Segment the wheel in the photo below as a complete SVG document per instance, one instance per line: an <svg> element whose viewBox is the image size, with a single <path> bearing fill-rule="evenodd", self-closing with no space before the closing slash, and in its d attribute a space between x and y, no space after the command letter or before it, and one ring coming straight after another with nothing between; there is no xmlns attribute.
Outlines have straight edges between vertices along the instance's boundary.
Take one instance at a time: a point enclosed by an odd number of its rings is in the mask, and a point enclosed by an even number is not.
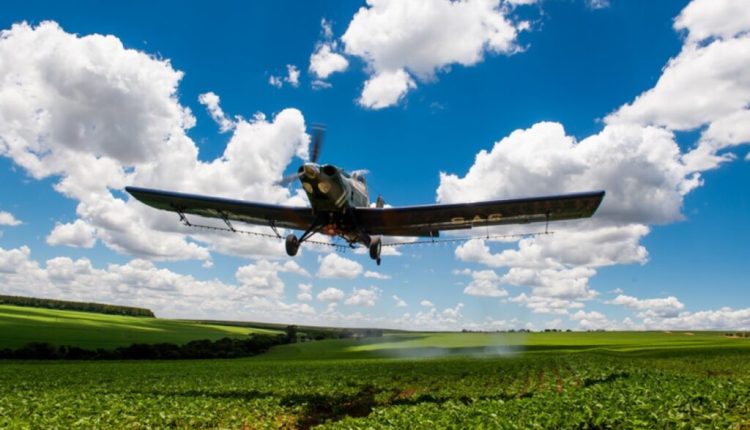
<svg viewBox="0 0 750 430"><path fill-rule="evenodd" d="M286 241L285 243L286 247L286 251L289 256L295 256L297 253L300 245L299 240L294 234L290 234L286 237Z"/></svg>
<svg viewBox="0 0 750 430"><path fill-rule="evenodd" d="M379 261L381 253L382 245L381 238L378 236L372 238L370 244L369 250L370 256L373 260Z"/></svg>

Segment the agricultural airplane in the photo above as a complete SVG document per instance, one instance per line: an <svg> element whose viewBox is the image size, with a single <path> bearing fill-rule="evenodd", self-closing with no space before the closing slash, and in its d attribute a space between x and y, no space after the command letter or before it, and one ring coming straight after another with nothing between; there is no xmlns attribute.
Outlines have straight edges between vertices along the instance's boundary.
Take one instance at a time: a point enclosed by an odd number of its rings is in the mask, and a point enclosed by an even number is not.
<svg viewBox="0 0 750 430"><path fill-rule="evenodd" d="M271 227L279 238L277 227L304 231L298 238L294 233L286 236L286 253L295 257L301 244L317 233L343 238L352 247L361 244L369 248L369 256L380 265L381 260L382 236L438 237L440 231L464 229L475 227L555 221L591 217L600 204L606 192L602 191L540 197L453 204L437 204L401 207L384 207L384 199L378 197L373 208L370 204L364 171L347 172L331 164L317 165L323 134L323 127L314 127L312 131L312 152L310 160L299 167L298 172L283 179L279 184L288 184L299 179L312 207L292 207L126 186L126 191L141 202L154 208L178 213L181 219L188 225L185 214L222 219L234 231L229 220Z"/></svg>

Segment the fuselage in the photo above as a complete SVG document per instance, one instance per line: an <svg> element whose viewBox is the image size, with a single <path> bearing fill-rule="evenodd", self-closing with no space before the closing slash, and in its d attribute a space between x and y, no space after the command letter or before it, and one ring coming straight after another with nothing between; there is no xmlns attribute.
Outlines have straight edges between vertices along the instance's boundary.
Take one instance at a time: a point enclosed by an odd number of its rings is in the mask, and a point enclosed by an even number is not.
<svg viewBox="0 0 750 430"><path fill-rule="evenodd" d="M357 241L360 235L352 231L347 215L347 209L355 207L367 207L370 203L365 177L360 171L350 174L332 164L320 165L313 163L306 163L299 168L299 179L306 193L314 212L319 215L328 218L329 221L320 232L334 236L340 235L350 241Z"/></svg>

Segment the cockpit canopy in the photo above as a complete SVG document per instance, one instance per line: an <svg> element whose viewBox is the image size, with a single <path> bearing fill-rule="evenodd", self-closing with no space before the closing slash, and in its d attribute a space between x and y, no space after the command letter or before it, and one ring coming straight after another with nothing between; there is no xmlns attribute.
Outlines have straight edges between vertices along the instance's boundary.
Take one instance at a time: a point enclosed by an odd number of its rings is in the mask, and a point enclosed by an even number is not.
<svg viewBox="0 0 750 430"><path fill-rule="evenodd" d="M356 171L351 173L351 177L359 182L363 184L366 184L366 181L364 172Z"/></svg>

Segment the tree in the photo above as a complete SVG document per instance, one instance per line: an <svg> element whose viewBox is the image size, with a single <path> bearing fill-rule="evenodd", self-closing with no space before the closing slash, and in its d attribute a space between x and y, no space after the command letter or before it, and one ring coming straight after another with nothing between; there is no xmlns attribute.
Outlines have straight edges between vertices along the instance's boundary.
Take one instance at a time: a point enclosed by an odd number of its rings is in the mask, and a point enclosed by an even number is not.
<svg viewBox="0 0 750 430"><path fill-rule="evenodd" d="M286 335L286 339L287 343L297 343L298 327L295 325L290 325L285 328Z"/></svg>

